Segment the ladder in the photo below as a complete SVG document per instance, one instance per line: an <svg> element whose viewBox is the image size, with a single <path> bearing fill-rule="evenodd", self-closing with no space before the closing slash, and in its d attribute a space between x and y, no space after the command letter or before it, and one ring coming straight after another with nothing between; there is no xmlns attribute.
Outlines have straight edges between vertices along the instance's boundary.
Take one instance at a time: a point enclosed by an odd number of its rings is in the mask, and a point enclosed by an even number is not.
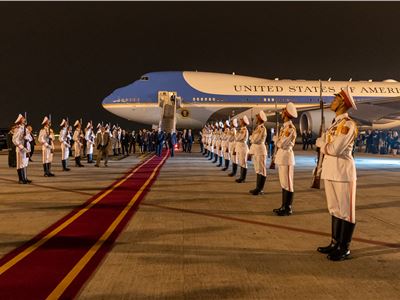
<svg viewBox="0 0 400 300"><path fill-rule="evenodd" d="M158 102L161 109L161 113L159 125L158 127L162 130L168 133L172 130L176 131L176 110L181 107L181 97L177 96L177 92L171 91L158 91Z"/></svg>

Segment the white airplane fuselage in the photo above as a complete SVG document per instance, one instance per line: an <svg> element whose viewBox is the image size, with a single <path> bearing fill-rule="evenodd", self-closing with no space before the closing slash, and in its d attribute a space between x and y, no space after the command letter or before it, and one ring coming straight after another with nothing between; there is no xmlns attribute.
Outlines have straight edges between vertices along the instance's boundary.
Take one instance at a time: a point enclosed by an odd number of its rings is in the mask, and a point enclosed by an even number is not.
<svg viewBox="0 0 400 300"><path fill-rule="evenodd" d="M357 103L369 102L374 99L393 98L400 97L400 83L393 80L388 80L380 82L362 81L322 81L320 86L320 81L290 80L272 80L229 74L198 72L175 72L156 72L144 74L141 79L127 86L118 89L103 100L103 107L110 112L126 119L145 124L159 124L161 109L158 103L158 91L175 91L182 100L181 108L177 112L177 128L201 128L212 117L214 113L223 110L228 115L251 109L270 111L284 107L287 102L292 102L298 107L312 109L319 105L320 91L322 85L322 97L325 103L331 103L335 93L339 93L342 88L348 86L354 98Z"/></svg>

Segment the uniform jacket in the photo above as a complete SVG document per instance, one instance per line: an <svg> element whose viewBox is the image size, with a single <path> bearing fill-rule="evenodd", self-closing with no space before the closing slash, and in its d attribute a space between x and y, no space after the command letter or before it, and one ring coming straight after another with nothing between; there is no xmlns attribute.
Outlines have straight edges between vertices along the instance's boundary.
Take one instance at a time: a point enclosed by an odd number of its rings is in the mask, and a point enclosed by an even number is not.
<svg viewBox="0 0 400 300"><path fill-rule="evenodd" d="M325 133L324 137L324 141L320 148L324 155L321 178L333 181L349 182L357 179L355 164L352 154L353 147L355 138L358 132L355 122L346 113L336 117L333 123Z"/></svg>
<svg viewBox="0 0 400 300"><path fill-rule="evenodd" d="M267 134L265 126L263 124L259 124L256 128L250 137L251 146L250 149L249 154L256 155L267 155L267 148L266 150L265 142Z"/></svg>
<svg viewBox="0 0 400 300"><path fill-rule="evenodd" d="M235 151L237 152L241 152L241 151L245 152L248 151L248 147L247 143L248 139L248 132L247 127L241 127L239 131L237 131L235 138L236 142L235 147Z"/></svg>
<svg viewBox="0 0 400 300"><path fill-rule="evenodd" d="M276 145L278 148L275 159L275 163L278 165L295 165L295 162L293 148L295 144L296 136L297 136L295 127L291 121L286 121L283 125L279 133L278 140L277 138Z"/></svg>
<svg viewBox="0 0 400 300"><path fill-rule="evenodd" d="M95 143L96 145L96 149L100 149L102 144L103 144L103 149L104 148L107 149L111 145L110 140L110 134L108 132L104 132L103 137L103 143L102 142L102 133L100 132L98 134L97 132Z"/></svg>

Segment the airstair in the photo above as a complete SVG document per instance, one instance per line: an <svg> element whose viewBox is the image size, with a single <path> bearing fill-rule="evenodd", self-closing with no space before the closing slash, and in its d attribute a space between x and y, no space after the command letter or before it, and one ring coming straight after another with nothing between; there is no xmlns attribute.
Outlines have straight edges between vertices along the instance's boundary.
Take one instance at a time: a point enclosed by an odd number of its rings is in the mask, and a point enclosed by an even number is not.
<svg viewBox="0 0 400 300"><path fill-rule="evenodd" d="M177 92L171 91L158 91L158 102L161 109L161 113L159 125L160 129L170 133L172 129L176 131L176 110L181 107L181 97L177 96Z"/></svg>

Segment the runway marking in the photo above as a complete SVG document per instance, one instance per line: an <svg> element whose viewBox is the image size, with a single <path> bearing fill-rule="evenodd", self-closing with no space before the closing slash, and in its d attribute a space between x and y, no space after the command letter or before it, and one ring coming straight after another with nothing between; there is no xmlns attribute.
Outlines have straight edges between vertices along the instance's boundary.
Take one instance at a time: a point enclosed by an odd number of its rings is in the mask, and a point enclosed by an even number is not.
<svg viewBox="0 0 400 300"><path fill-rule="evenodd" d="M73 268L64 278L59 284L47 298L48 299L58 299L82 270L114 231L118 224L123 220L125 216L128 212L133 206L137 200L151 181L160 167L168 157L167 154L160 162L146 181L136 193L129 202L123 210L100 238L84 256L80 260Z"/></svg>
<svg viewBox="0 0 400 300"><path fill-rule="evenodd" d="M147 203L142 203L141 206L157 207L158 208L187 213L199 215L216 218L244 223L262 226L269 227L303 233L330 237L332 234L323 232L306 229L276 224L265 222L251 220L221 215L186 209L177 208L155 204ZM391 243L380 241L368 239L354 237L353 240L364 243L369 244L382 246L390 248L400 248L400 243Z"/></svg>
<svg viewBox="0 0 400 300"><path fill-rule="evenodd" d="M152 157L150 159L139 165L126 176L119 181L110 188L108 189L95 199L86 205L88 206L81 209L72 216L57 227L45 236L35 243L1 266L0 267L0 275L1 275L31 253L68 226L86 212L97 203L119 186L131 177L136 172L150 161Z"/></svg>

